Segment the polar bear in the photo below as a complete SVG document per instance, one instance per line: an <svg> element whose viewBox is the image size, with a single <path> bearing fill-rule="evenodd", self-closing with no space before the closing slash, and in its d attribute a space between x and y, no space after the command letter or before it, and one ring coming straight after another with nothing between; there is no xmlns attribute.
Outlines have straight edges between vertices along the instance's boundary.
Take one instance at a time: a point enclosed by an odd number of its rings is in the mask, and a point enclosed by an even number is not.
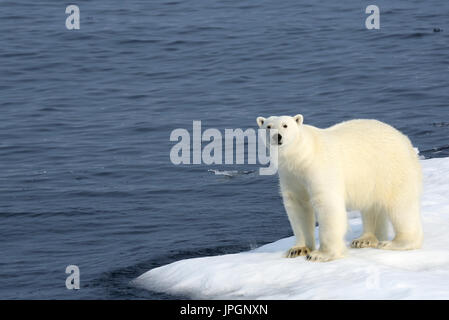
<svg viewBox="0 0 449 320"><path fill-rule="evenodd" d="M356 248L368 247L395 250L407 250L421 248L423 237L420 212L420 198L422 186L422 174L418 157L409 139L391 126L379 121L359 119L343 122L325 129L303 124L303 116L299 114L293 117L285 116L257 117L257 123L261 129L271 129L270 143L278 146L278 170L281 193L286 211L296 239L296 244L287 252L286 257L306 256L309 261L328 261L343 257L347 252L344 239L347 228L347 210L358 210L362 213L363 232L360 237L352 241L351 247ZM318 220L320 247L316 251L314 234L315 226L315 218ZM394 240L387 240L388 220L392 224L395 234Z"/></svg>

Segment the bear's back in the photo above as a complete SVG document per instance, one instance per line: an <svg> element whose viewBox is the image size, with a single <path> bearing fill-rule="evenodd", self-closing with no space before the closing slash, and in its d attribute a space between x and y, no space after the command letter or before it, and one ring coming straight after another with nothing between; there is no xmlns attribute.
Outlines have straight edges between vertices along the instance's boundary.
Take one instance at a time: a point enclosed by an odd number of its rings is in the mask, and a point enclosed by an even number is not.
<svg viewBox="0 0 449 320"><path fill-rule="evenodd" d="M363 150L363 145L369 149L378 148L378 151L387 150L393 148L393 150L398 147L405 150L412 151L414 153L412 145L408 137L401 133L400 131L389 125L380 121L371 119L356 119L343 122L335 125L323 130L323 132L328 133L343 144L357 144L358 150Z"/></svg>
<svg viewBox="0 0 449 320"><path fill-rule="evenodd" d="M326 137L327 149L337 155L334 159L338 158L346 180L345 184L349 195L358 193L363 190L368 203L370 198L384 198L389 194L396 194L398 189L404 188L411 181L421 181L420 166L417 155L408 137L389 125L377 120L356 119L344 122L322 130ZM387 185L388 187L380 189L379 185ZM362 200L359 195L358 201ZM380 192L385 193L376 195Z"/></svg>

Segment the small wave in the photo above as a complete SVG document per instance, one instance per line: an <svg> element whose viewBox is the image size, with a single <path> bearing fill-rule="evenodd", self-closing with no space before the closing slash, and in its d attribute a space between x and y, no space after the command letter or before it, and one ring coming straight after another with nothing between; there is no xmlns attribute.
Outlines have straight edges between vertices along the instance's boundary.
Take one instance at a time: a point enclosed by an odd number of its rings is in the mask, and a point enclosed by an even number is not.
<svg viewBox="0 0 449 320"><path fill-rule="evenodd" d="M435 153L440 152L444 150L449 150L449 145L444 145L442 146L434 147L430 149L424 150L423 149L422 153L430 152L434 152Z"/></svg>
<svg viewBox="0 0 449 320"><path fill-rule="evenodd" d="M208 172L211 172L215 174L216 175L222 175L228 177L233 177L241 175L247 175L252 173L255 171L249 170L225 170L209 169Z"/></svg>
<svg viewBox="0 0 449 320"><path fill-rule="evenodd" d="M444 122L436 122L432 123L433 126L438 127L447 127L449 126L449 122L442 121Z"/></svg>

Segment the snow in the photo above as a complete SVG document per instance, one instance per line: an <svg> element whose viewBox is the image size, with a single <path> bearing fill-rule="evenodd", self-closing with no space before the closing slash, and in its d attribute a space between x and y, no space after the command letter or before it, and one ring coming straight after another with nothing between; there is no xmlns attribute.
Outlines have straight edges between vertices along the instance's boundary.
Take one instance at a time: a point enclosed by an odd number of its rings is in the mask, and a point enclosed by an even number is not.
<svg viewBox="0 0 449 320"><path fill-rule="evenodd" d="M422 212L424 232L424 244L422 249L410 251L390 251L367 248L363 249L350 249L346 258L325 263L309 262L302 257L291 259L284 258L283 254L294 242L294 237L282 239L247 252L182 260L148 271L133 281L135 285L150 290L185 296L196 299L449 299L449 158L421 160L424 174L424 192L422 202ZM347 237L347 243L361 233L361 221L358 214L351 213L349 221L350 228Z"/></svg>

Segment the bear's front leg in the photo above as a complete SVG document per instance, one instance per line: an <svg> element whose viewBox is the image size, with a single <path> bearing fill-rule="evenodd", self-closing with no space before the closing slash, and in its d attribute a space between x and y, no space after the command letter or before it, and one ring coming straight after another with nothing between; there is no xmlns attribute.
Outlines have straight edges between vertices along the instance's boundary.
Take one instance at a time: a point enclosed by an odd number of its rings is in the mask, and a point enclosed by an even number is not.
<svg viewBox="0 0 449 320"><path fill-rule="evenodd" d="M294 258L300 256L305 256L315 249L315 239L314 235L315 225L315 220L311 204L307 201L302 201L295 199L293 195L287 192L283 193L283 195L285 208L296 239L296 244L286 252L285 257L290 258Z"/></svg>
<svg viewBox="0 0 449 320"><path fill-rule="evenodd" d="M327 195L323 197L313 199L312 203L319 223L319 233L320 245L319 250L312 251L306 258L309 261L325 262L344 257L346 250L344 239L347 226L347 216L343 198L337 196Z"/></svg>

